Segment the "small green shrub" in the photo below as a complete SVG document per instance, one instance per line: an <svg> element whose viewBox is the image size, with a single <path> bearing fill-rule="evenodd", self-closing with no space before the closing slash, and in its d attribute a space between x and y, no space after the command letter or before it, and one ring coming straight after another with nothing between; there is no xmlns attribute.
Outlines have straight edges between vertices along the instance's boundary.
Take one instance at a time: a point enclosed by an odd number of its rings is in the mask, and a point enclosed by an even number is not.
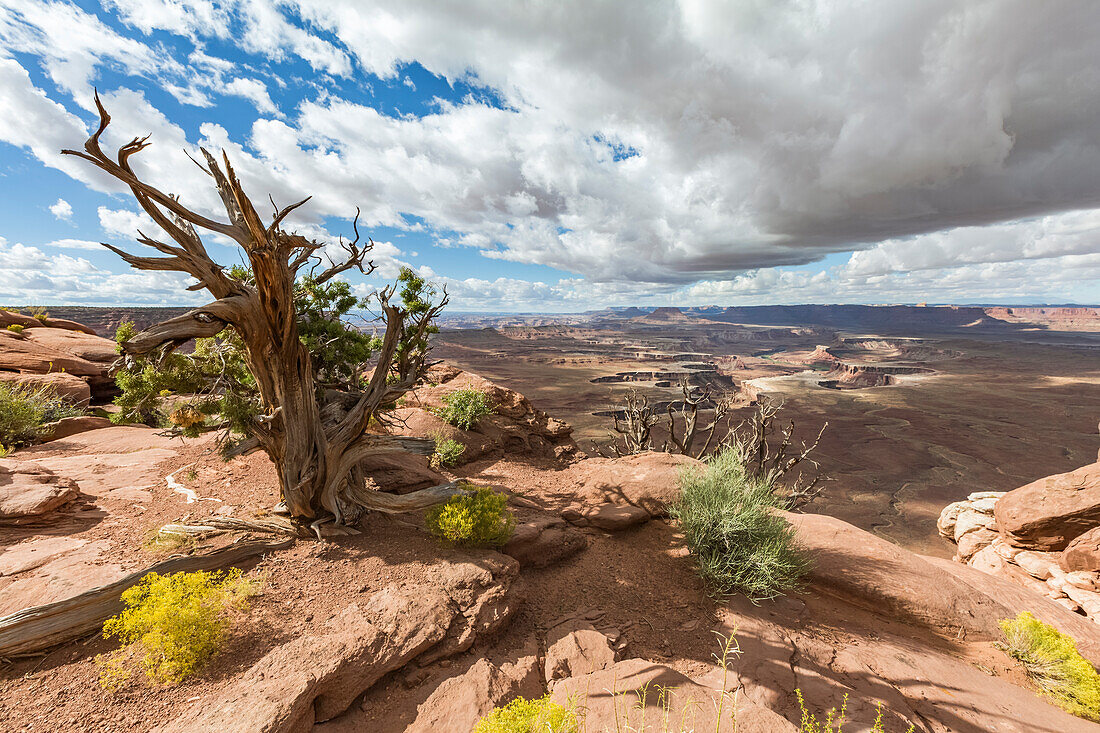
<svg viewBox="0 0 1100 733"><path fill-rule="evenodd" d="M486 487L472 487L475 493L463 496L455 496L443 505L431 508L426 514L426 524L432 535L445 542L466 546L501 546L511 537L515 524L513 515L506 509L507 497Z"/></svg>
<svg viewBox="0 0 1100 733"><path fill-rule="evenodd" d="M493 413L495 408L490 402L488 396L482 391L471 389L461 389L442 396L443 407L437 409L437 414L448 423L467 431L472 428L483 418Z"/></svg>
<svg viewBox="0 0 1100 733"><path fill-rule="evenodd" d="M1026 672L1042 693L1049 697L1058 705L1071 714L1092 720L1100 720L1100 676L1092 665L1080 655L1073 639L1037 619L1030 612L1023 612L1015 618L1001 621L1005 651L1024 666Z"/></svg>
<svg viewBox="0 0 1100 733"><path fill-rule="evenodd" d="M440 435L435 437L435 447L430 461L433 468L438 469L442 467L452 467L456 465L458 458L466 451L466 446L460 442Z"/></svg>
<svg viewBox="0 0 1100 733"><path fill-rule="evenodd" d="M679 524L690 552L696 557L700 574L714 595L722 596L741 591L753 601L772 598L798 586L810 564L795 545L793 527L774 511L786 507L786 500L778 496L770 483L747 477L740 455L735 449L727 448L711 457L704 469L688 469L681 477L681 497L670 508L671 515Z"/></svg>
<svg viewBox="0 0 1100 733"><path fill-rule="evenodd" d="M551 701L548 695L534 700L528 700L520 697L501 707L496 708L480 719L474 728L472 733L578 733L580 726L575 709Z"/></svg>
<svg viewBox="0 0 1100 733"><path fill-rule="evenodd" d="M16 324L12 323L14 324L9 324L6 328L6 330L13 333L17 335L21 335L25 329L25 326L21 324Z"/></svg>
<svg viewBox="0 0 1100 733"><path fill-rule="evenodd" d="M83 414L82 410L59 396L52 390L46 387L32 388L0 382L0 443L10 449L30 443L39 437L43 425L63 418Z"/></svg>
<svg viewBox="0 0 1100 733"><path fill-rule="evenodd" d="M248 598L256 592L256 582L243 578L238 568L223 572L181 572L168 575L149 573L137 584L121 594L126 609L103 624L104 637L117 637L124 645L137 647L143 652L141 665L150 680L163 684L176 684L194 673L217 652L231 623L231 611L246 611ZM128 678L126 653L97 658L101 671L100 682L104 687L115 688Z"/></svg>

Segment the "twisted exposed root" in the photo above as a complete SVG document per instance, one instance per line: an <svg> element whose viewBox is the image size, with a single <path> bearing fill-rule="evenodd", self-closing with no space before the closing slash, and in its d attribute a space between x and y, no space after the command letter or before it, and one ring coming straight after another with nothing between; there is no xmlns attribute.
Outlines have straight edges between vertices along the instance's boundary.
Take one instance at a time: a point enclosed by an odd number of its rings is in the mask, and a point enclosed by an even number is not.
<svg viewBox="0 0 1100 733"><path fill-rule="evenodd" d="M398 514L426 509L445 502L455 496L468 495L470 492L460 487L460 482L454 481L445 484L431 487L401 495L387 493L358 486L349 486L343 491L346 499L368 510L391 514Z"/></svg>

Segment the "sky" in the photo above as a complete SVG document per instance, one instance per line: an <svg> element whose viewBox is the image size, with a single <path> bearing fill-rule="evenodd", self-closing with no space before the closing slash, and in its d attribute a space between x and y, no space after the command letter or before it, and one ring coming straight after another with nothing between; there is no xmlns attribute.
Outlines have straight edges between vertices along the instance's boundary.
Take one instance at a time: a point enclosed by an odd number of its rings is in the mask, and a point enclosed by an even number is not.
<svg viewBox="0 0 1100 733"><path fill-rule="evenodd" d="M187 158L201 147L226 152L254 201L285 204L313 196L284 226L324 242L348 235L358 206L361 230L375 241L373 275L346 278L365 296L408 265L448 289L454 311L575 311L625 305L729 305L807 303L1100 303L1100 4L1091 0L931 0L647 1L223 0L0 0L0 302L12 305L198 305L205 301L182 274L132 271L100 241L138 253L135 232L157 233L125 189L60 149L79 148L95 126L94 88L113 117L105 149L149 133L152 145L132 161L141 177L209 216L225 216L209 178ZM226 266L241 261L241 253L218 236L203 236L213 256Z"/></svg>

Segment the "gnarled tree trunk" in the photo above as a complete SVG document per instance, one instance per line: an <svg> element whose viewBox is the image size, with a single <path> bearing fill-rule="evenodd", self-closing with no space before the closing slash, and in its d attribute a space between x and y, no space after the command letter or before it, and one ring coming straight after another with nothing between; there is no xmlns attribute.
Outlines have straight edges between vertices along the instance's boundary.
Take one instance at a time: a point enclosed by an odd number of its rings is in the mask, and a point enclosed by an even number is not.
<svg viewBox="0 0 1100 733"><path fill-rule="evenodd" d="M395 354L403 337L424 337L431 321L446 304L446 296L424 316L409 320L407 311L388 302L394 291L388 287L378 294L386 329L371 381L349 408L328 413L318 401L311 356L300 338L293 289L299 269L314 260L322 244L281 229L284 218L307 200L276 210L271 223L265 227L223 152L221 164L204 148L205 164L199 166L213 178L229 220L215 221L187 208L179 200L140 180L129 164L130 157L148 146L147 138L135 139L120 148L115 161L103 153L98 141L111 120L96 95L101 124L81 151L62 151L83 158L128 186L142 208L175 244L154 240L139 231L138 241L163 253L161 257L136 256L104 244L137 269L180 271L198 280L191 289L206 289L216 300L184 315L153 326L121 345L128 354L145 355L232 328L245 344L247 366L255 378L265 413L249 427L253 446L263 449L276 465L283 499L296 520L356 521L361 509L395 512L418 510L462 491L448 484L401 496L382 495L365 487L359 464L372 455L394 450L394 441L364 433L372 416L416 384L426 367L423 353L403 357L395 367ZM206 251L196 229L218 233L234 240L246 254L255 280L254 286L228 277ZM360 245L357 227L356 238L343 244L347 257L313 278L318 285L351 268L370 274L374 265L364 259L373 245Z"/></svg>

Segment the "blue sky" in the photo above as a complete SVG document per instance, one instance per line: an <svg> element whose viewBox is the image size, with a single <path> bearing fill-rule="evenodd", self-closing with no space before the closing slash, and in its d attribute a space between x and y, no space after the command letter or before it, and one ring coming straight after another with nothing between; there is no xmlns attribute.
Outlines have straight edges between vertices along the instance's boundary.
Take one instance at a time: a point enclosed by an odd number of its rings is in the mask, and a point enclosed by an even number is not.
<svg viewBox="0 0 1100 733"><path fill-rule="evenodd" d="M110 143L152 133L153 146L138 159L146 179L211 215L219 211L208 181L183 154L201 145L226 149L257 203L272 194L280 205L315 194L294 224L318 240L349 234L355 206L363 207L362 229L376 241L374 278L349 277L364 295L408 264L449 288L455 310L569 311L618 305L687 305L818 302L1099 302L1100 294L1100 65L1091 45L1100 32L1100 7L1086 3L1012 5L1006 2L879 3L873 15L843 3L757 6L705 2L637 4L628 17L616 3L454 3L246 0L113 0L105 3L0 1L0 300L14 304L178 304L202 302L180 275L132 272L98 241L129 247L140 218L132 199L59 149L80 146L95 120L91 89L98 88L113 116ZM209 237L211 253L228 265L240 254Z"/></svg>

